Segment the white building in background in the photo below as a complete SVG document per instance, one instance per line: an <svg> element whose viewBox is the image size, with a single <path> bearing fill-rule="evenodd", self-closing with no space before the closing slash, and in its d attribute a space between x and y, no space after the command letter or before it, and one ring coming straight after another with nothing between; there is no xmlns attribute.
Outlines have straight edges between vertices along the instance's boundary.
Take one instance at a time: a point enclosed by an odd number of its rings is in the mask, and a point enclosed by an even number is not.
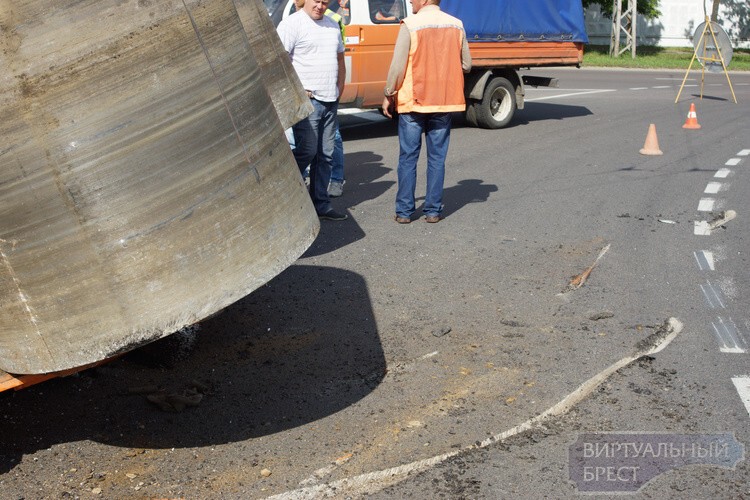
<svg viewBox="0 0 750 500"><path fill-rule="evenodd" d="M639 15L636 31L638 45L653 45L667 47L693 46L692 38L696 29L705 19L704 0L660 0L659 9L662 14L659 18L649 20ZM722 0L717 21L727 33L734 47L750 48L750 0ZM609 45L612 26L612 20L602 15L598 6L585 10L587 33L592 44ZM713 0L705 0L706 8L710 17Z"/></svg>

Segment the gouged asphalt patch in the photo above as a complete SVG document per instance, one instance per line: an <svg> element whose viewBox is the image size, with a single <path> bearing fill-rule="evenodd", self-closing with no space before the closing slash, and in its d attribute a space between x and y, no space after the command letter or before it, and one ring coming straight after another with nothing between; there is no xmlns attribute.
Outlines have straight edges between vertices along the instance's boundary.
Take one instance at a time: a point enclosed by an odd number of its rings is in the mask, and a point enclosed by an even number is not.
<svg viewBox="0 0 750 500"><path fill-rule="evenodd" d="M275 500L294 500L328 498L342 495L351 496L372 494L405 480L408 476L422 472L452 457L470 450L484 448L541 425L548 419L563 415L589 395L613 374L641 357L657 353L665 348L682 330L683 324L675 318L669 318L660 329L637 345L635 353L619 360L586 381L560 401L542 413L510 429L467 447L433 457L386 469L326 483L309 486L268 497Z"/></svg>

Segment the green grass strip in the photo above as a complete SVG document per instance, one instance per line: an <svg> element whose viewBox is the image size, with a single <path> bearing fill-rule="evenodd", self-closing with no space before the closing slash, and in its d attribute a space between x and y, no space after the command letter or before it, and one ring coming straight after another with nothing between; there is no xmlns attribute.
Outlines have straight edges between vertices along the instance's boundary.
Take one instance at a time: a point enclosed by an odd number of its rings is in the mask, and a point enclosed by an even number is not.
<svg viewBox="0 0 750 500"><path fill-rule="evenodd" d="M632 58L629 53L625 53L616 58L608 56L609 47L604 45L585 45L583 67L608 67L654 69L687 69L693 56L693 49L689 47L670 47L638 46L636 58ZM734 49L733 57L727 69L731 71L750 71L750 49ZM701 70L701 64L696 59L691 68L693 70Z"/></svg>

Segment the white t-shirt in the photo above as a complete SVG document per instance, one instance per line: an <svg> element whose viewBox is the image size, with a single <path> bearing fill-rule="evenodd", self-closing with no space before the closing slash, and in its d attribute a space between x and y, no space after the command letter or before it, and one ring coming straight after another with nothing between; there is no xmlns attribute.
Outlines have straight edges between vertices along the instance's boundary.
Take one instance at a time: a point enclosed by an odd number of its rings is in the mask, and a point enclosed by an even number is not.
<svg viewBox="0 0 750 500"><path fill-rule="evenodd" d="M304 88L312 92L315 99L325 102L333 102L339 98L337 85L338 73L338 53L345 52L338 23L327 16L319 20L314 20L305 12L301 10L294 13L280 23L277 29L278 34L285 49L290 55L292 64L298 75Z"/></svg>

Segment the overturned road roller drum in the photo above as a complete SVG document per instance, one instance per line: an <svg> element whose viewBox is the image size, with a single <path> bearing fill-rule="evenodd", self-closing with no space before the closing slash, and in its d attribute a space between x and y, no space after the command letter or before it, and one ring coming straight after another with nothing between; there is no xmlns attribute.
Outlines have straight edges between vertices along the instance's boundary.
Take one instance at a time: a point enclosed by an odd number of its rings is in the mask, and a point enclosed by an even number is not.
<svg viewBox="0 0 750 500"><path fill-rule="evenodd" d="M0 232L0 370L15 374L36 374L60 371L99 361L172 333L237 301L285 269L308 248L319 230L318 220L282 130L310 113L310 106L260 0L148 1L0 0Z"/></svg>

